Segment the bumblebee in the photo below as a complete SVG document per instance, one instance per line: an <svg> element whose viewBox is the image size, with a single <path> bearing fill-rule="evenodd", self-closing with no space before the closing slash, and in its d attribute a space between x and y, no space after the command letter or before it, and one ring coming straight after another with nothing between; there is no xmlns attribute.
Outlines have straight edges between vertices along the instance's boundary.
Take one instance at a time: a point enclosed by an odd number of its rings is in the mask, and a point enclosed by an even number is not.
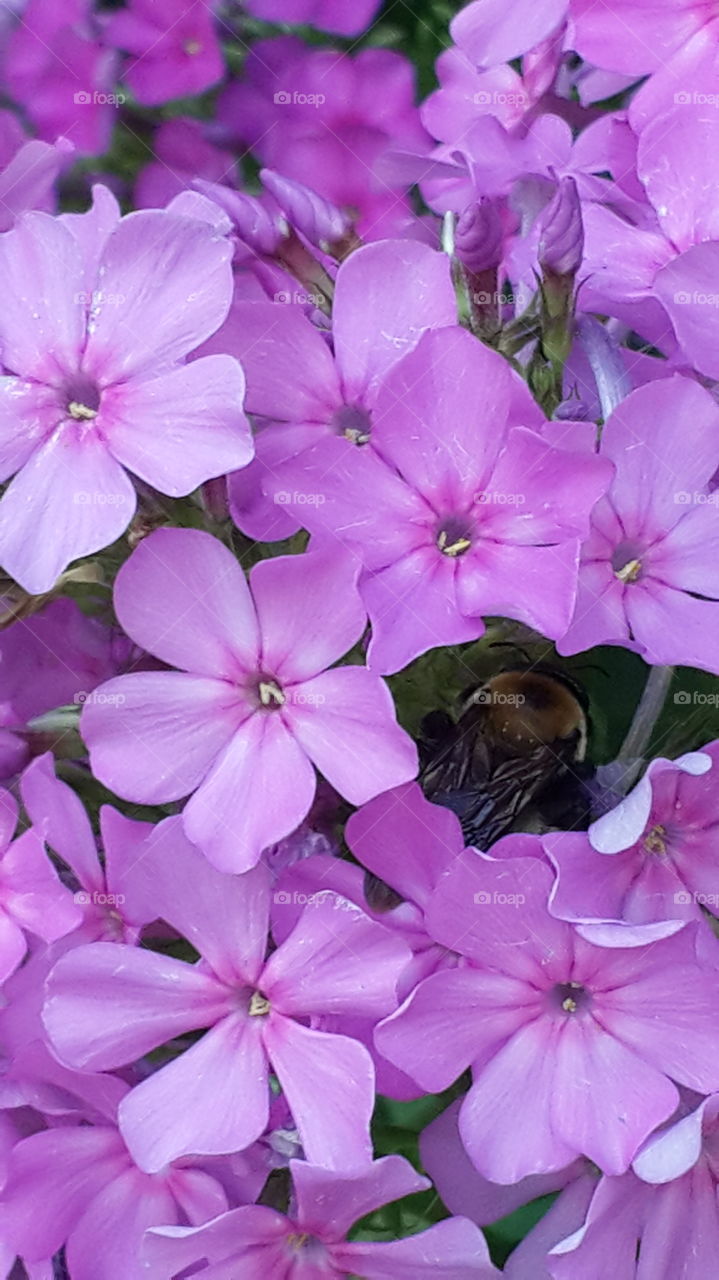
<svg viewBox="0 0 719 1280"><path fill-rule="evenodd" d="M585 829L592 818L589 785L595 772L586 759L590 727L588 695L579 683L544 663L526 664L509 667L463 693L457 721L441 710L430 713L422 722L419 744L420 764L419 781L428 799L452 810L460 820L466 843L485 850L502 836L514 831L540 832L552 829ZM372 910L384 912L398 905L401 896L368 871L365 877L365 894Z"/></svg>
<svg viewBox="0 0 719 1280"><path fill-rule="evenodd" d="M586 760L589 725L589 700L582 686L565 674L541 663L507 668L475 688L465 692L456 723L445 712L433 712L423 721L420 745L420 782L428 799L457 813L467 842L484 850L507 832L583 828L591 819L588 785L593 772Z"/></svg>

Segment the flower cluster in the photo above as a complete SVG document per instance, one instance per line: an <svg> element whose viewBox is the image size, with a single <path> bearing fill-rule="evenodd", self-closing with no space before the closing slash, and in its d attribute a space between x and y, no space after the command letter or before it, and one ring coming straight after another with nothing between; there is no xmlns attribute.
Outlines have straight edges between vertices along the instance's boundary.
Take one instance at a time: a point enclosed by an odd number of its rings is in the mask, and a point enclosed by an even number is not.
<svg viewBox="0 0 719 1280"><path fill-rule="evenodd" d="M10 0L0 21L0 707L0 1280L350 1280L602 1280L702 1280L715 1274L719 1231L719 596L719 0L648 4L641 0L485 0L398 8L367 0Z"/></svg>

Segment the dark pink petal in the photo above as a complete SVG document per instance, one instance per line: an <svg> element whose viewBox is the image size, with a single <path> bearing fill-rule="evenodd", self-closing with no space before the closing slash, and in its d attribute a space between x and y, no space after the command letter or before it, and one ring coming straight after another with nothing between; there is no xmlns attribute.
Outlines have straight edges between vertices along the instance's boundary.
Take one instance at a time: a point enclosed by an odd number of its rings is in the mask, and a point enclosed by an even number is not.
<svg viewBox="0 0 719 1280"><path fill-rule="evenodd" d="M259 653L259 632L252 599L243 573L234 555L217 539L202 531L185 529L160 529L143 540L117 574L114 592L115 609L122 626L139 645L167 663L187 671L229 679L237 678L246 666L254 670Z"/></svg>
<svg viewBox="0 0 719 1280"><path fill-rule="evenodd" d="M148 1280L167 1280L168 1275L180 1273L193 1264L210 1260L209 1277L213 1280L289 1280L292 1257L288 1255L286 1238L290 1232L291 1225L285 1215L265 1206L251 1205L232 1210L199 1227L158 1227L149 1231L145 1238L143 1252Z"/></svg>
<svg viewBox="0 0 719 1280"><path fill-rule="evenodd" d="M571 618L576 598L579 561L579 541L566 541L554 546L511 545L503 542L494 542L488 537L477 541L471 551L459 561L457 572L457 599L460 610L466 616L493 614L511 617L556 640L565 634ZM551 591L547 590L547 581L552 583Z"/></svg>
<svg viewBox="0 0 719 1280"><path fill-rule="evenodd" d="M281 1015L270 1012L263 1033L265 1047L299 1131L305 1155L308 1160L334 1169L344 1170L372 1161L372 1152L369 1124L374 1104L375 1073L370 1055L364 1046L348 1037L312 1030Z"/></svg>
<svg viewBox="0 0 719 1280"><path fill-rule="evenodd" d="M484 1176L501 1183L516 1182L528 1176L561 1169L575 1158L579 1151L561 1137L552 1124L552 1109L557 1087L555 1059L556 1041L551 1022L539 1018L518 1030L476 1077L460 1111L459 1128L463 1143L474 1165ZM507 1125L508 1113L512 1115L512 1126ZM521 1132L521 1142L516 1141Z"/></svg>
<svg viewBox="0 0 719 1280"><path fill-rule="evenodd" d="M81 254L77 242L68 230L48 214L33 212L24 215L13 230L5 234L0 242L0 295L4 299L0 327L0 341L5 369L40 382L57 383L58 379L76 369L84 336L85 309L77 300L83 286Z"/></svg>
<svg viewBox="0 0 719 1280"><path fill-rule="evenodd" d="M302 422L328 424L335 410L343 401L334 361L327 343L299 306L282 305L282 297L273 302L236 302L225 323L204 347L202 351L227 352L240 361L247 380L247 411L281 422Z"/></svg>
<svg viewBox="0 0 719 1280"><path fill-rule="evenodd" d="M362 582L362 593L372 624L371 640L368 650L368 666L382 674L394 674L422 653L439 646L457 644L476 639L483 633L484 625L480 618L462 616L457 594L458 564L443 554L427 539L427 543L377 572L365 575Z"/></svg>
<svg viewBox="0 0 719 1280"><path fill-rule="evenodd" d="M106 243L98 276L101 296L93 309L93 322L83 363L86 374L107 385L159 370L181 359L207 339L226 318L232 295L231 244L199 219L174 216L163 211L137 211L123 218Z"/></svg>
<svg viewBox="0 0 719 1280"><path fill-rule="evenodd" d="M86 427L68 418L32 456L10 484L0 502L0 563L32 595L49 591L71 561L96 551L115 541L130 523L136 507L136 494L129 477L109 453L101 437L94 433L83 434Z"/></svg>
<svg viewBox="0 0 719 1280"><path fill-rule="evenodd" d="M415 345L423 330L456 323L457 310L448 257L414 240L391 240L368 245L352 254L341 267L337 278L333 312L333 324L336 357L347 402L361 402L397 360Z"/></svg>
<svg viewBox="0 0 719 1280"><path fill-rule="evenodd" d="M74 929L82 920L82 912L75 904L71 893L60 881L38 834L32 829L24 832L11 844L0 862L0 897L3 909L20 926L48 942L54 941Z"/></svg>
<svg viewBox="0 0 719 1280"><path fill-rule="evenodd" d="M138 927L152 922L156 917L156 913L143 889L141 872L148 844L154 829L151 823L128 818L110 805L103 805L100 809L100 833L105 860L106 888L111 900L116 899L115 905L120 905L122 918Z"/></svg>
<svg viewBox="0 0 719 1280"><path fill-rule="evenodd" d="M355 1223L374 1210L403 1197L428 1188L430 1184L427 1179L419 1175L402 1156L391 1155L377 1160L368 1168L343 1175L304 1161L292 1160L290 1164L297 1207L297 1217L304 1230L325 1238L330 1233L340 1241Z"/></svg>
<svg viewBox="0 0 719 1280"><path fill-rule="evenodd" d="M522 984L498 974L483 974L471 968L460 968L434 974L419 984L402 1007L378 1026L375 1033L375 1043L381 1053L429 1092L442 1092L470 1065L492 1053L532 1015L522 1006L527 1000Z"/></svg>
<svg viewBox="0 0 719 1280"><path fill-rule="evenodd" d="M17 1251L32 1260L44 1260L58 1250L86 1210L89 1200L130 1165L127 1153L115 1128L84 1126L80 1127L52 1129L33 1135L16 1144L11 1156L8 1180L0 1207L0 1235L12 1242Z"/></svg>
<svg viewBox="0 0 719 1280"><path fill-rule="evenodd" d="M452 1217L408 1238L379 1243L355 1243L333 1246L331 1250L332 1259L344 1273L360 1274L368 1280L413 1280L417 1277L430 1277L434 1280L485 1280L501 1275L491 1261L485 1240L480 1230L466 1219Z"/></svg>
<svg viewBox="0 0 719 1280"><path fill-rule="evenodd" d="M443 870L463 848L464 843L459 822L456 816L446 808L427 801L417 783L409 783L376 797L351 816L346 826L345 837L354 855L363 865L413 902L424 905Z"/></svg>
<svg viewBox="0 0 719 1280"><path fill-rule="evenodd" d="M564 1024L554 1048L555 1089L551 1112L551 1127L575 1152L585 1154L607 1174L618 1175L626 1172L640 1145L652 1130L670 1116L677 1105L678 1093L669 1080L592 1021L581 1016Z"/></svg>
<svg viewBox="0 0 719 1280"><path fill-rule="evenodd" d="M383 681L364 668L346 666L329 671L301 684L303 701L295 700L285 710L288 722L299 743L326 779L352 804L361 804L383 791L412 779L417 773L416 747L409 737L397 724L392 697Z"/></svg>
<svg viewBox="0 0 719 1280"><path fill-rule="evenodd" d="M630 635L625 606L625 587L614 575L610 559L583 564L580 569L575 609L569 628L557 642L557 651L563 655L573 654L600 644L610 642L626 644Z"/></svg>
<svg viewBox="0 0 719 1280"><path fill-rule="evenodd" d="M491 66L509 61L526 52L547 38L564 19L567 9L567 0L546 0L539 6L531 0L517 0L510 12L500 0L476 0L463 8L450 25L452 38L462 51L478 66Z"/></svg>
<svg viewBox="0 0 719 1280"><path fill-rule="evenodd" d="M648 662L663 665L670 665L678 662L714 672L719 671L719 605L715 601L698 599L688 593L649 579L640 581L625 588L626 619Z"/></svg>
<svg viewBox="0 0 719 1280"><path fill-rule="evenodd" d="M719 595L719 519L713 493L707 495L701 489L697 492L679 491L676 498L701 504L689 508L647 558L647 564L651 575L675 588L716 599ZM700 500L707 496L713 500L703 505Z"/></svg>
<svg viewBox="0 0 719 1280"><path fill-rule="evenodd" d="M356 585L360 565L336 547L329 546L320 550L311 550L301 557L291 556L263 560L251 570L250 580L260 628L263 668L284 683L295 683L317 675L343 656L359 639L366 625L366 613Z"/></svg>
<svg viewBox="0 0 719 1280"><path fill-rule="evenodd" d="M103 396L101 418L108 445L114 457L132 472L161 492L177 497L189 494L204 481L244 467L254 456L251 431L243 410L245 380L240 364L229 356L207 356L191 364L171 370L157 377L109 388Z"/></svg>
<svg viewBox="0 0 719 1280"><path fill-rule="evenodd" d="M655 281L656 294L668 312L680 344L689 361L710 378L719 376L719 308L716 304L716 293L712 291L711 281L716 280L719 267L719 243L711 241L693 246L667 264L658 274Z"/></svg>
<svg viewBox="0 0 719 1280"><path fill-rule="evenodd" d="M86 1070L103 1070L127 1063L185 1031L211 1026L232 1008L232 995L225 986L203 970L168 956L115 943L97 943L75 948L59 960L48 978L42 1019L59 1060Z"/></svg>
<svg viewBox="0 0 719 1280"><path fill-rule="evenodd" d="M379 1019L396 1008L396 988L399 975L411 958L410 948L401 939L373 921L351 902L332 892L306 907L293 931L269 959L262 976L262 989L274 1008L285 1015L301 1017L307 1014L348 1014Z"/></svg>
<svg viewBox="0 0 719 1280"><path fill-rule="evenodd" d="M220 871L241 873L255 866L265 848L288 835L298 826L309 810L316 791L316 774L304 751L284 722L285 711L258 711L241 725L184 809L183 820L186 834ZM272 805L267 804L267 796L272 796Z"/></svg>
<svg viewBox="0 0 719 1280"><path fill-rule="evenodd" d="M27 940L20 926L14 922L10 916L6 914L4 908L0 906L0 981L4 981L12 975L21 963L27 951Z"/></svg>
<svg viewBox="0 0 719 1280"><path fill-rule="evenodd" d="M510 429L505 447L486 485L488 492L476 498L481 504L479 519L482 536L521 545L556 543L566 538L587 537L589 530L589 516L596 502L602 497L612 478L614 469L608 459L550 446L535 432L520 427ZM503 504L502 497L510 500Z"/></svg>
<svg viewBox="0 0 719 1280"><path fill-rule="evenodd" d="M119 677L102 685L85 705L81 718L81 732L88 747L94 775L125 798L149 804L179 799L196 789L249 712L232 686L224 681L176 672L143 672Z"/></svg>
<svg viewBox="0 0 719 1280"><path fill-rule="evenodd" d="M266 1057L262 1044L261 1018L249 1018L243 1013L223 1018L195 1044L133 1089L119 1106L120 1129L136 1162L148 1172L158 1172L169 1162L192 1153L215 1155L243 1150L258 1138L268 1124L269 1100Z"/></svg>
<svg viewBox="0 0 719 1280"><path fill-rule="evenodd" d="M129 1168L105 1187L92 1199L78 1225L71 1233L66 1250L67 1262L74 1280L126 1280L136 1266L145 1231L159 1223L176 1223L180 1215L170 1190L162 1180L146 1178L134 1168Z"/></svg>

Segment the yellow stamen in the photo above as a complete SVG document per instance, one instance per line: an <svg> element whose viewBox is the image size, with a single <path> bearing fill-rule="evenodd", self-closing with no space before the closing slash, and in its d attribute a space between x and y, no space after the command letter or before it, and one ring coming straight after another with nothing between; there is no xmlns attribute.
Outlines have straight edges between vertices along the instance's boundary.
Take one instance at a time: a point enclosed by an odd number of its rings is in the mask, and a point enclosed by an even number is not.
<svg viewBox="0 0 719 1280"><path fill-rule="evenodd" d="M255 1017L258 1016L266 1016L270 1010L270 1003L268 999L256 990L251 997L249 1005L249 1016Z"/></svg>
<svg viewBox="0 0 719 1280"><path fill-rule="evenodd" d="M562 1005L562 1009L566 1012L570 1013L576 1012L578 1006L575 1000L570 997L568 997L563 1000Z"/></svg>
<svg viewBox="0 0 719 1280"><path fill-rule="evenodd" d="M632 559L625 564L621 569L615 571L615 577L623 583L627 583L636 581L640 575L642 567L640 559Z"/></svg>
<svg viewBox="0 0 719 1280"><path fill-rule="evenodd" d="M184 51L190 56L195 56L203 51L203 46L201 42L195 39L190 39L184 45Z"/></svg>
<svg viewBox="0 0 719 1280"><path fill-rule="evenodd" d="M285 696L275 681L261 681L259 684L259 695L260 701L263 706L269 706L273 703L279 706L283 705L286 700Z"/></svg>
<svg viewBox="0 0 719 1280"><path fill-rule="evenodd" d="M344 432L344 437L350 442L358 446L366 444L370 438L370 434L357 428L346 428Z"/></svg>
<svg viewBox="0 0 719 1280"><path fill-rule="evenodd" d="M309 1235L305 1233L306 1234L290 1234L287 1239L287 1243L294 1249L299 1250L305 1246L309 1239Z"/></svg>
<svg viewBox="0 0 719 1280"><path fill-rule="evenodd" d="M91 408L77 401L71 401L68 406L68 411L71 417L77 420L93 420L97 415L97 410Z"/></svg>
<svg viewBox="0 0 719 1280"><path fill-rule="evenodd" d="M666 842L664 838L666 834L666 830L664 826L660 825L655 825L645 838L644 846L648 853L664 855L666 852Z"/></svg>

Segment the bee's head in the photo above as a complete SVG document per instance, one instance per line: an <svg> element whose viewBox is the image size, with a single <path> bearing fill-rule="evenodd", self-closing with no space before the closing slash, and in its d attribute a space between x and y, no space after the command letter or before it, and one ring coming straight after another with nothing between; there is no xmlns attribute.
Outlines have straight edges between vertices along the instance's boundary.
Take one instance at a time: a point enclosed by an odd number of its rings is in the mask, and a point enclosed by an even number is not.
<svg viewBox="0 0 719 1280"><path fill-rule="evenodd" d="M508 667L477 686L466 690L462 696L461 713L481 714L486 733L517 752L530 754L538 744L576 740L575 760L583 760L586 754L589 722L588 718L589 700L583 687L571 677L545 664L524 664Z"/></svg>

